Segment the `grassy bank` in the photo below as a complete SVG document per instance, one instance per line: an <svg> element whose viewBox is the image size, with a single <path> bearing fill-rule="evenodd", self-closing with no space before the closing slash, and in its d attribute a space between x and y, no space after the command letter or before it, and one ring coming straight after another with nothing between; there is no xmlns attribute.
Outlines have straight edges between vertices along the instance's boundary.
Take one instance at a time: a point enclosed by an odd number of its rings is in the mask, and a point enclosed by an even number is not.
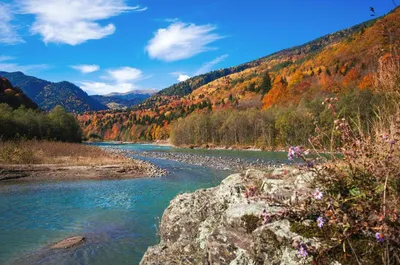
<svg viewBox="0 0 400 265"><path fill-rule="evenodd" d="M75 179L104 179L133 178L157 175L157 169L152 165L143 161L135 160L113 153L109 153L98 147L80 144L31 140L20 140L18 141L12 141L0 142L0 180L13 180L17 179L30 180L52 180Z"/></svg>
<svg viewBox="0 0 400 265"><path fill-rule="evenodd" d="M14 141L0 142L0 164L52 164L75 165L103 165L117 163L129 163L133 161L124 157L110 154L99 148L94 146L90 146L74 143L52 142L48 141L26 140L19 141Z"/></svg>

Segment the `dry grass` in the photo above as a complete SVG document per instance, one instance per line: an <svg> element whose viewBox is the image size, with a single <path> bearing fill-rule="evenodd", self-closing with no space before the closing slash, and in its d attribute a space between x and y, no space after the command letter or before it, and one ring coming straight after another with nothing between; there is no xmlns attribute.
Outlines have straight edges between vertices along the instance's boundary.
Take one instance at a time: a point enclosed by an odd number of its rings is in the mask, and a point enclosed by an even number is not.
<svg viewBox="0 0 400 265"><path fill-rule="evenodd" d="M119 164L132 163L130 159L120 156L114 154L110 154L97 147L80 144L31 140L22 140L20 141L14 141L0 142L0 164L57 164L83 166L86 165L102 165Z"/></svg>

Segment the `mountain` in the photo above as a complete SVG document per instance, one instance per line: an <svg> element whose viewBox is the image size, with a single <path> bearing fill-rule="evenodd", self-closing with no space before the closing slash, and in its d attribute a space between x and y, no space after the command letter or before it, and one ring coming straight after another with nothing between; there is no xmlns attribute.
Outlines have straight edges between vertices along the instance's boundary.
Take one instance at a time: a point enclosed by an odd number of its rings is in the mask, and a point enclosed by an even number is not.
<svg viewBox="0 0 400 265"><path fill-rule="evenodd" d="M32 101L21 89L17 87L13 87L9 80L5 78L0 78L0 103L5 103L9 105L13 108L19 108L20 106L24 106L27 108L33 109L37 109L38 108L37 104Z"/></svg>
<svg viewBox="0 0 400 265"><path fill-rule="evenodd" d="M155 89L142 89L140 90L134 90L127 92L123 93L119 93L115 92L102 96L108 97L112 97L124 99L133 99L138 95L152 95L157 93L159 91Z"/></svg>
<svg viewBox="0 0 400 265"><path fill-rule="evenodd" d="M146 90L136 90L125 93L112 93L105 95L95 95L91 97L96 100L104 105L105 105L111 109L126 109L136 105L144 101L157 92L157 90L150 89Z"/></svg>
<svg viewBox="0 0 400 265"><path fill-rule="evenodd" d="M125 111L108 111L85 113L79 117L85 134L94 133L108 140L145 140L164 139L170 137L171 122L183 118L187 119L194 113L220 112L226 110L245 110L250 108L283 110L299 106L327 96L350 95L352 90L363 91L371 90L375 85L375 78L378 65L397 58L395 51L400 49L400 7L382 17L322 37L299 46L283 50L253 61L234 67L218 70L191 78L162 90L141 103ZM308 117L313 117L313 113L308 113ZM281 126L278 122L273 128Z"/></svg>
<svg viewBox="0 0 400 265"><path fill-rule="evenodd" d="M56 83L51 82L34 77L25 75L21 72L15 72L9 73L0 71L0 75L8 79L14 86L18 86L20 88L31 98L38 104L41 109L46 110L50 110L59 105L65 108L69 112L81 113L87 111L105 110L107 107L89 96L88 94L74 84L65 81Z"/></svg>

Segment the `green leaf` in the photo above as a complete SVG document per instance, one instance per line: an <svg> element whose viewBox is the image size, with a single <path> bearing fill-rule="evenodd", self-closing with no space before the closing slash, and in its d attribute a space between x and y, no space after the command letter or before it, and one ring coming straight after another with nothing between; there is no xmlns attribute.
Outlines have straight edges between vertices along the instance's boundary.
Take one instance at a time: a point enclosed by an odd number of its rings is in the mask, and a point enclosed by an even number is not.
<svg viewBox="0 0 400 265"><path fill-rule="evenodd" d="M350 190L350 194L353 196L359 196L361 194L361 190L360 192L359 188L355 187L357 188L354 188Z"/></svg>
<svg viewBox="0 0 400 265"><path fill-rule="evenodd" d="M384 190L384 184L380 184L382 185L378 185L375 189L375 193L378 194L383 192Z"/></svg>

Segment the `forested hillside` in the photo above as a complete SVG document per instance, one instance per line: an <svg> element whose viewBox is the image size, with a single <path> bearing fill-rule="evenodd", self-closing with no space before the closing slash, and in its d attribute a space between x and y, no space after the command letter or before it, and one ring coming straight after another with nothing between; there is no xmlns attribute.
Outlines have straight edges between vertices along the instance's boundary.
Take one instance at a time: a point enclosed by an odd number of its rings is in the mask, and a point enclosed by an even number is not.
<svg viewBox="0 0 400 265"><path fill-rule="evenodd" d="M0 141L22 139L40 139L55 140L73 142L81 142L81 132L80 127L74 116L68 113L61 107L57 106L48 113L44 113L37 109L37 105L18 88L13 86L6 78L0 78Z"/></svg>
<svg viewBox="0 0 400 265"><path fill-rule="evenodd" d="M17 72L9 73L0 71L0 76L7 78L13 85L22 89L32 100L38 104L41 109L46 110L50 110L58 105L63 107L69 112L81 113L87 111L105 110L107 107L92 98L86 93L74 84L64 81L65 82L54 83L34 77L25 75L21 72Z"/></svg>
<svg viewBox="0 0 400 265"><path fill-rule="evenodd" d="M5 78L0 78L0 105L1 103L5 103L7 104L11 107L15 109L21 107L21 106L32 109L37 109L38 107L21 89L17 87L13 87L11 83Z"/></svg>
<svg viewBox="0 0 400 265"><path fill-rule="evenodd" d="M350 117L364 130L368 130L368 126L382 99L381 95L375 92L377 69L399 60L398 54L400 30L400 8L385 16L320 38L300 46L284 50L240 66L216 71L192 78L161 91L144 102L126 111L113 111L89 112L79 116L85 135L97 135L105 140L144 140L167 139L172 135L172 139L175 144L190 144L199 145L211 143L222 145L254 145L262 147L282 146L289 144L306 144L315 122L320 123L324 129L331 121L328 113L324 112L321 103L327 98L339 98L338 111L343 116Z"/></svg>

